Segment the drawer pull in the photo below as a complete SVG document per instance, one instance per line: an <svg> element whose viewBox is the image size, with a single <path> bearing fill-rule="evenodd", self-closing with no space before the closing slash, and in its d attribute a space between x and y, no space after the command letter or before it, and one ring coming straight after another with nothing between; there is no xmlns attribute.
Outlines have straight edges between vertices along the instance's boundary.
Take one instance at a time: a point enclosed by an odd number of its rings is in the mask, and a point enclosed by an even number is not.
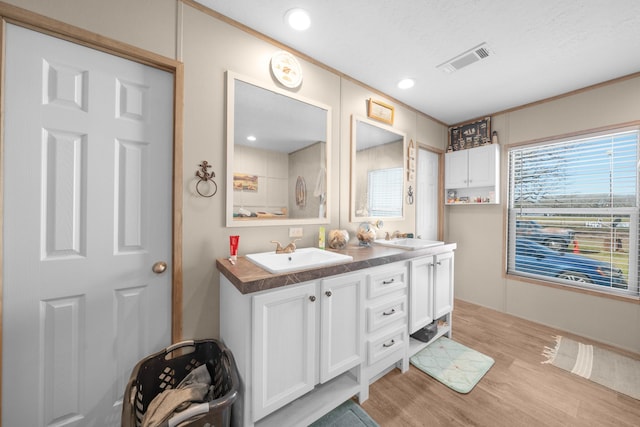
<svg viewBox="0 0 640 427"><path fill-rule="evenodd" d="M395 309L392 309L388 312L383 312L382 314L385 316L387 316L395 314Z"/></svg>
<svg viewBox="0 0 640 427"><path fill-rule="evenodd" d="M395 345L395 340L392 339L390 342L391 343L387 343L383 344L383 347L387 348L392 346Z"/></svg>
<svg viewBox="0 0 640 427"><path fill-rule="evenodd" d="M393 277L391 280L383 281L382 284L387 285L385 284L390 284L394 283L395 279Z"/></svg>

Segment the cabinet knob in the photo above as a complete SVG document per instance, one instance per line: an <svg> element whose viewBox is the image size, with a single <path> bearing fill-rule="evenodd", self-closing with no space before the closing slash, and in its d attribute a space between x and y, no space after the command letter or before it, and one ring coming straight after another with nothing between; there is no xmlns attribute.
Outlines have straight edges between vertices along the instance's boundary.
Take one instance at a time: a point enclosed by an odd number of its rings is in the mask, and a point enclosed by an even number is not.
<svg viewBox="0 0 640 427"><path fill-rule="evenodd" d="M395 344L395 340L392 339L389 343L385 343L384 342L383 347L387 348L393 346Z"/></svg>
<svg viewBox="0 0 640 427"><path fill-rule="evenodd" d="M329 290L325 292L325 294L327 297L331 297L332 296L332 292Z"/></svg>
<svg viewBox="0 0 640 427"><path fill-rule="evenodd" d="M434 265L434 263L429 263L429 265L428 263L429 267L433 267Z"/></svg>
<svg viewBox="0 0 640 427"><path fill-rule="evenodd" d="M439 261L435 264L440 265L441 265L441 261Z"/></svg>
<svg viewBox="0 0 640 427"><path fill-rule="evenodd" d="M316 297L314 295L310 295L312 296L309 296L309 300L312 302L315 302L316 301Z"/></svg>

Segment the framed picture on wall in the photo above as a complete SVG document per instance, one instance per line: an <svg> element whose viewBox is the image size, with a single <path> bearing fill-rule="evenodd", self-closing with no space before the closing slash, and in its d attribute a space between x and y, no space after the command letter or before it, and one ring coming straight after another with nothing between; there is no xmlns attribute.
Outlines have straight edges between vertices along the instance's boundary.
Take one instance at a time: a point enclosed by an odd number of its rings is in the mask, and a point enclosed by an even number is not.
<svg viewBox="0 0 640 427"><path fill-rule="evenodd" d="M368 117L377 120L384 122L388 124L392 125L394 120L394 107L380 101L374 100L370 98L368 101Z"/></svg>
<svg viewBox="0 0 640 427"><path fill-rule="evenodd" d="M449 128L449 142L447 151L457 151L489 144L491 143L491 117L485 117L483 119L454 126Z"/></svg>
<svg viewBox="0 0 640 427"><path fill-rule="evenodd" d="M258 176L254 175L239 173L234 173L233 178L233 187L235 191L241 191L258 192Z"/></svg>

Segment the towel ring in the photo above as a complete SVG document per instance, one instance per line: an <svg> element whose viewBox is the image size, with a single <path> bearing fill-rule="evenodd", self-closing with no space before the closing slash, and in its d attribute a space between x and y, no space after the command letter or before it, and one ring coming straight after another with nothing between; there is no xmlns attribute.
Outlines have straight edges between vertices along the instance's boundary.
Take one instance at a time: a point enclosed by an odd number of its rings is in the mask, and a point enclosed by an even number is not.
<svg viewBox="0 0 640 427"><path fill-rule="evenodd" d="M196 185L196 191L200 196L209 198L217 193L217 185L213 179L215 177L215 173L212 170L209 174L208 169L212 167L206 160L198 165L201 169L196 171L195 176L199 178L199 180ZM209 182L213 183L214 188L210 195L202 192L199 187L203 182Z"/></svg>
<svg viewBox="0 0 640 427"><path fill-rule="evenodd" d="M406 199L408 204L411 205L414 203L414 194L412 186L410 185L408 189L407 195Z"/></svg>

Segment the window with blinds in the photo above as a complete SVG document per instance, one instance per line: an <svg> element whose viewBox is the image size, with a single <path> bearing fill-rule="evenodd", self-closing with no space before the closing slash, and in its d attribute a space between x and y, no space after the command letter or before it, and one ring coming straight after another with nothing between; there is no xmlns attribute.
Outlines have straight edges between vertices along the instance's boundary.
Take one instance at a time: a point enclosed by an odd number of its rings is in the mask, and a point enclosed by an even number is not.
<svg viewBox="0 0 640 427"><path fill-rule="evenodd" d="M403 168L389 168L368 171L368 204L370 216L379 217L402 217L403 187Z"/></svg>
<svg viewBox="0 0 640 427"><path fill-rule="evenodd" d="M604 134L593 134L575 138L514 147L509 150L508 230L507 273L618 294L638 296L638 228L639 224L638 193L638 142L639 128L626 128Z"/></svg>

